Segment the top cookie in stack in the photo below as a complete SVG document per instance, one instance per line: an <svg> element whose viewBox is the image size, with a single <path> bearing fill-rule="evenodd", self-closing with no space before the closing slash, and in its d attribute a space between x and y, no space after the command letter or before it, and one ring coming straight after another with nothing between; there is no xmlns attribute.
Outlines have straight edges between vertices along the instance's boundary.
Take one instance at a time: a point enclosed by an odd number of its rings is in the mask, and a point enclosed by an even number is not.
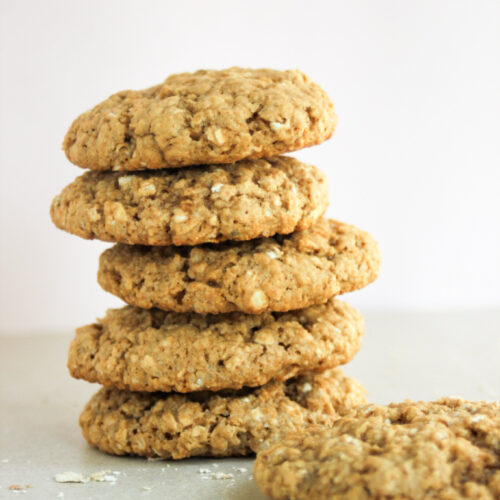
<svg viewBox="0 0 500 500"><path fill-rule="evenodd" d="M169 76L162 84L140 91L121 91L76 119L64 139L64 149L69 160L78 166L95 170L130 171L199 165L232 163L246 158L253 159L270 157L320 143L332 136L337 121L333 105L327 95L320 87L299 71L230 68L222 71L200 71Z"/></svg>

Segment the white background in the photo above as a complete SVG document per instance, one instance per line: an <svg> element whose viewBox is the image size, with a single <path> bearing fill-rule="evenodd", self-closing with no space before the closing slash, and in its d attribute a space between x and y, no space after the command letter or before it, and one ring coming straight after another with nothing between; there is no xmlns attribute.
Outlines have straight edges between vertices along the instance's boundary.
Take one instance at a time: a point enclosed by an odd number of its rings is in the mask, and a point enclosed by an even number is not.
<svg viewBox="0 0 500 500"><path fill-rule="evenodd" d="M369 230L380 243L384 258L381 276L375 284L347 298L363 310L500 308L500 3L496 1L290 1L66 1L0 1L0 182L1 252L0 329L3 333L62 331L90 322L121 301L102 291L95 280L98 255L107 245L66 234L52 227L48 213L51 198L82 171L68 163L59 146L73 118L114 92L126 88L139 89L162 81L168 74L202 68L220 68L236 65L250 67L299 68L323 86L331 96L341 120L332 141L294 155L329 172L332 200L329 215Z"/></svg>

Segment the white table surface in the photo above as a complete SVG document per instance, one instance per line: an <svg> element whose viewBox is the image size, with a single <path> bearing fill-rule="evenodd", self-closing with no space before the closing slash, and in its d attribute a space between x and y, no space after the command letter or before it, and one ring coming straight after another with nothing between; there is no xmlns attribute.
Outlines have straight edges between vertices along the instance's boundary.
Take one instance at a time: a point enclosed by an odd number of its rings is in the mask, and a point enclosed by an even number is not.
<svg viewBox="0 0 500 500"><path fill-rule="evenodd" d="M40 499L63 498L69 500L127 498L149 499L247 499L258 500L263 498L251 478L253 459L192 459L181 461L149 461L137 458L107 456L89 447L81 436L77 421L83 405L97 387L84 382L71 379L66 370L66 353L72 334L36 336L0 336L0 499L17 497ZM434 399L442 395L460 396L470 399L500 400L500 314L500 310L421 314L381 313L367 315L365 340L359 355L344 370L368 388L370 402L383 403L405 399ZM115 482L90 482L83 484L59 484L52 477L59 472L72 471L87 475L105 470L118 471ZM232 474L231 479L214 479L208 474L199 473L201 469ZM9 491L9 485L33 485L23 493Z"/></svg>

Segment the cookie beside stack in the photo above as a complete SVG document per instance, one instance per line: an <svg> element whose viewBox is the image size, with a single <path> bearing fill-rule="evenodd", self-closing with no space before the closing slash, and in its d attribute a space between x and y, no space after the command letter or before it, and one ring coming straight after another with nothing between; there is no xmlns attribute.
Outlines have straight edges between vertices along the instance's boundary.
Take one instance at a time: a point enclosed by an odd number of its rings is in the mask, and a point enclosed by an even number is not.
<svg viewBox="0 0 500 500"><path fill-rule="evenodd" d="M328 204L327 180L321 170L280 154L322 142L331 136L337 122L333 106L325 92L299 71L248 70L233 68L222 71L206 71L170 76L163 84L141 91L121 91L75 120L63 144L69 161L92 170L79 177L52 201L51 218L58 227L79 236L117 243L100 256L98 284L130 305L108 312L102 320L79 329L70 347L68 366L72 376L105 385L90 401L79 418L85 439L105 452L168 458L243 455L263 449L286 433L313 424L330 426L340 413L365 401L363 389L336 367L350 361L360 347L364 320L355 309L333 297L363 287L376 278L380 259L377 245L369 235L350 225L322 218Z"/></svg>
<svg viewBox="0 0 500 500"><path fill-rule="evenodd" d="M465 499L498 500L500 496L500 403L494 402L474 401L445 397L435 401L406 401L384 405L364 405L349 411L335 422L333 427L311 428L303 434L292 434L257 455L253 473L256 482L265 494L276 500L293 498L297 500L322 499L336 500L353 499L366 500L375 499L441 499L458 500Z"/></svg>

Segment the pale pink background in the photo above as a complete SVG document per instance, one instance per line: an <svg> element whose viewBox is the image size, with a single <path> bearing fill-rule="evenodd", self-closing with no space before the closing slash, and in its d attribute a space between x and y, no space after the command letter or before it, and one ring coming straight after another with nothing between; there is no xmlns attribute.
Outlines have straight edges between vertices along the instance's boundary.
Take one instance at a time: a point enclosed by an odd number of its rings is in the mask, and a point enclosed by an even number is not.
<svg viewBox="0 0 500 500"><path fill-rule="evenodd" d="M172 72L237 65L253 67L299 68L321 83L334 100L340 117L339 128L330 142L295 155L328 171L331 184L332 204L328 214L367 229L379 240L384 258L382 274L376 284L347 298L363 310L500 308L500 3L493 1L426 0L417 2L385 1L174 1L0 1L0 223L0 333L68 331L103 314L106 308L121 303L101 290L95 280L98 254L108 245L82 240L54 229L47 214L52 196L83 171L67 162L59 146L72 118L122 88L141 88L155 84Z"/></svg>

